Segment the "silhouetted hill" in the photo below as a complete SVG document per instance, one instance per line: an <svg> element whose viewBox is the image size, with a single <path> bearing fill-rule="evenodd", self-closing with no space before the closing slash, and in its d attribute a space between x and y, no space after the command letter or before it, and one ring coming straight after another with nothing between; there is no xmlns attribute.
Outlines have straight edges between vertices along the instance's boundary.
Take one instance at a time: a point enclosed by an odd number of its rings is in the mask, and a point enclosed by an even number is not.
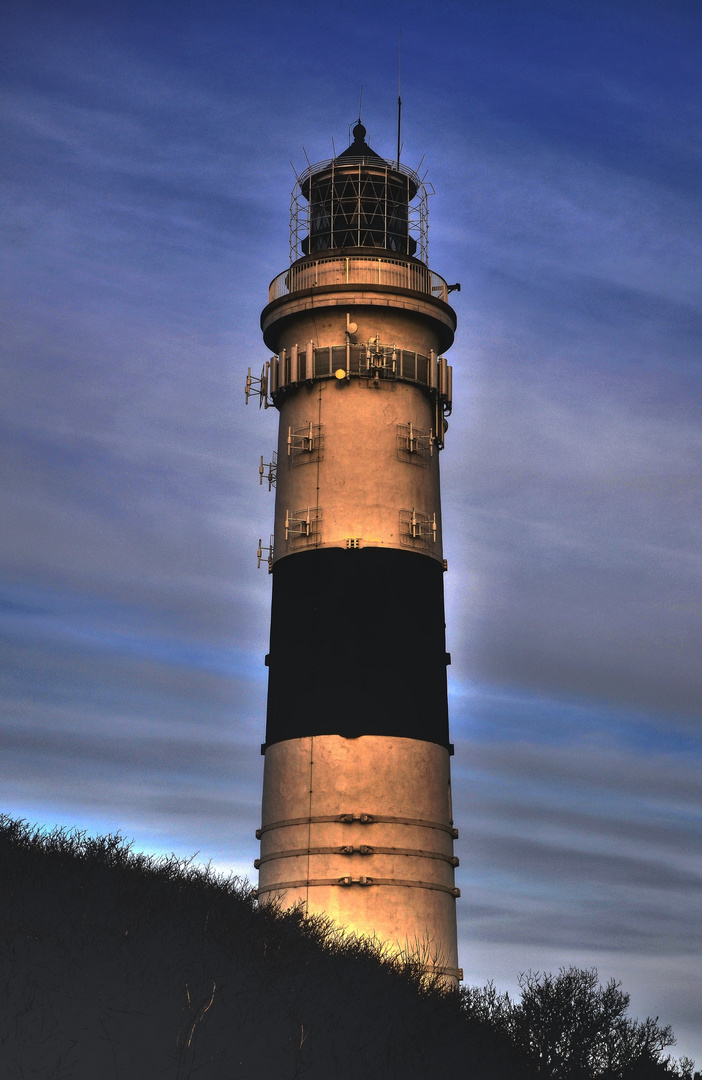
<svg viewBox="0 0 702 1080"><path fill-rule="evenodd" d="M158 859L134 853L120 835L95 838L61 829L48 833L6 817L0 817L0 1077L39 1080L149 1080L200 1076L209 1080L294 1080L431 1080L453 1076L471 1080L529 1080L532 1074L511 1048L508 1039L486 1023L467 1017L458 993L442 993L415 965L394 963L369 941L343 938L328 922L256 905L249 885L175 858Z"/></svg>

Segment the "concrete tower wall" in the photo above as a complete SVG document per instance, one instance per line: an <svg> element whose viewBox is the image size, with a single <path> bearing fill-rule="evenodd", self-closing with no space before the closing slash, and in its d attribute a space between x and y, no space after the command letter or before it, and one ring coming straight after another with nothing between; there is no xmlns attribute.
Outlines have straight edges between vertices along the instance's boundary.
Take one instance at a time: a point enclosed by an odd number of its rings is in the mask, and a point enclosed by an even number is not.
<svg viewBox="0 0 702 1080"><path fill-rule="evenodd" d="M259 896L283 893L286 906L300 900L309 911L324 912L341 925L377 938L411 954L422 953L434 964L454 974L458 964L456 943L453 838L448 750L435 744L411 739L364 736L352 740L333 735L299 738L278 743L267 749L259 869Z"/></svg>
<svg viewBox="0 0 702 1080"><path fill-rule="evenodd" d="M407 548L443 561L438 450L429 443L435 412L427 396L408 383L388 381L329 379L302 386L285 400L280 409L276 506L274 538L274 560L310 547L346 546L348 539L358 540L364 546ZM432 520L432 536L425 538L412 537L404 512L414 508ZM291 515L306 507L313 507L315 526L308 534L285 526ZM318 445L310 450L297 450L287 444L290 434L311 429ZM406 449L410 424L415 437L424 440L417 451Z"/></svg>

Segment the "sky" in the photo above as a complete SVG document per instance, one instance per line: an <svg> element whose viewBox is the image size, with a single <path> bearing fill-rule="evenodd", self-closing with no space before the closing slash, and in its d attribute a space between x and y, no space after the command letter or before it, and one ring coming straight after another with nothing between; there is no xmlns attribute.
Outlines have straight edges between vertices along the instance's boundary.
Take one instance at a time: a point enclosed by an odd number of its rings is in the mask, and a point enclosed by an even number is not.
<svg viewBox="0 0 702 1080"><path fill-rule="evenodd" d="M631 993L631 1014L672 1024L681 1053L702 1062L701 627L702 302L700 298L702 6L697 0L491 0L265 4L192 0L99 2L6 0L0 11L2 159L0 630L0 810L42 824L124 834L140 850L186 856L253 878L262 773L270 577L256 566L256 543L272 531L273 495L258 484L258 461L275 446L277 413L244 405L244 375L268 359L258 327L270 280L288 265L288 216L294 172L345 148L360 107L372 149L390 158L395 154L399 33L402 41L403 161L430 182L429 265L462 291L455 292L454 411L441 457L455 819L458 826L459 946L466 982L514 991L520 971L593 966Z"/></svg>

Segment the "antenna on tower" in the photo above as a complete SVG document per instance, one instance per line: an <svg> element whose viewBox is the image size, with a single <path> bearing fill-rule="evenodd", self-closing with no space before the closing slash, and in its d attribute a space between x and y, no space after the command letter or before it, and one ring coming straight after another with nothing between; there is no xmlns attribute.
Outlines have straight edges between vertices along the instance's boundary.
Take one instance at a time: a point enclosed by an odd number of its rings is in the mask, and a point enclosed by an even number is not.
<svg viewBox="0 0 702 1080"><path fill-rule="evenodd" d="M397 168L399 169L401 150L401 110L402 106L401 97L401 28L399 32L398 49L398 124L397 147Z"/></svg>

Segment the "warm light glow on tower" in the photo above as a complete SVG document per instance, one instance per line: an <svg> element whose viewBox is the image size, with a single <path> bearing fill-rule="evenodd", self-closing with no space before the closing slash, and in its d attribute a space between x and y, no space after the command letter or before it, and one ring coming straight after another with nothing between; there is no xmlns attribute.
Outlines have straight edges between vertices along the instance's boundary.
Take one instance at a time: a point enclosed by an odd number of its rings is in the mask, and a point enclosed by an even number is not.
<svg viewBox="0 0 702 1080"><path fill-rule="evenodd" d="M402 164L381 159L365 142L366 130L358 121L351 146L332 160L308 167L292 192L291 265L271 283L269 302L261 316L264 341L274 354L257 379L249 375L246 391L280 410L278 449L259 471L276 490L274 532L269 545L259 545L259 565L265 555L273 578L268 700L258 896L280 896L286 906L302 900L310 913L323 912L354 932L375 935L396 949L420 953L449 980L458 979L453 840L447 695L439 461L452 394L452 371L441 354L453 343L457 317L447 301L450 286L427 266L427 196L420 178Z"/></svg>

